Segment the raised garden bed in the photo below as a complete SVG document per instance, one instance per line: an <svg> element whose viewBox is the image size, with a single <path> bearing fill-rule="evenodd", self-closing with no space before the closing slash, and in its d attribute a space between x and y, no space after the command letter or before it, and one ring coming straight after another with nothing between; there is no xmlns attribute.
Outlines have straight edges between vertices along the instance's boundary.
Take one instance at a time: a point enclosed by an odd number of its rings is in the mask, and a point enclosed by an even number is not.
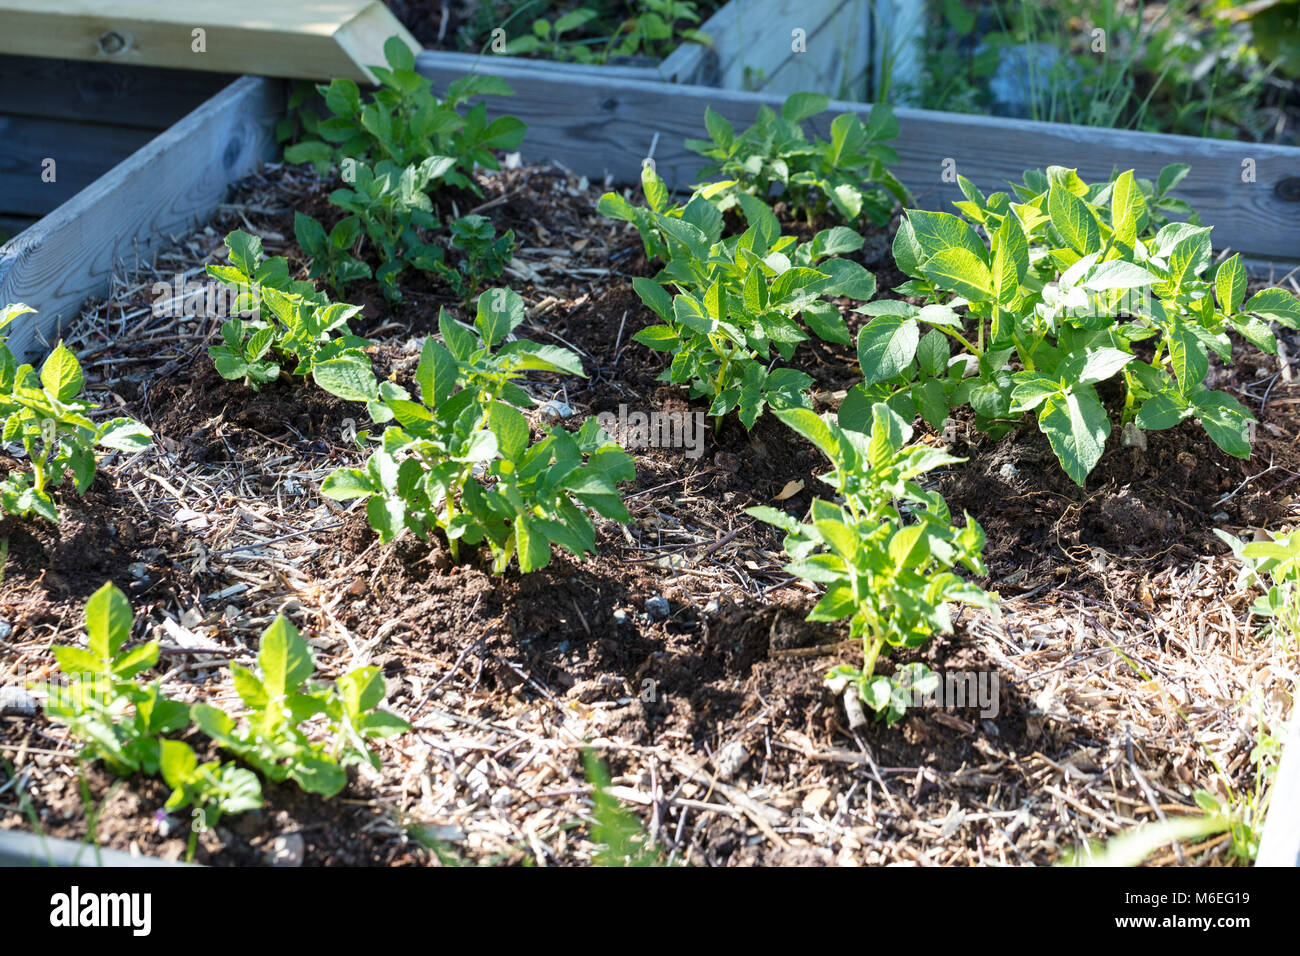
<svg viewBox="0 0 1300 956"><path fill-rule="evenodd" d="M962 174L986 191L1001 188L1022 169L1065 163L1087 178L1105 178L1114 169L1136 168L1139 175L1153 177L1166 165L1183 161L1192 168L1180 191L1216 230L1215 241L1250 258L1285 263L1300 260L1300 148L1201 139L902 108L896 110L901 134L893 144L900 157L900 177L924 208L945 209L962 197L955 177ZM541 159L553 159L593 179L609 176L620 182L636 182L642 162L652 152L658 172L676 189L695 183L704 160L684 147L685 139L705 136L704 113L708 106L740 128L748 124L761 105L779 109L784 95L670 86L633 79L601 79L582 74L522 72L498 60L483 62L462 54L427 51L418 58L418 68L440 88L469 71L491 72L515 84L516 96L489 104L489 112L508 112L530 124L525 154ZM850 102L832 102L820 121L845 111L869 117L870 107Z"/></svg>
<svg viewBox="0 0 1300 956"><path fill-rule="evenodd" d="M282 612L298 626L327 678L367 663L382 670L389 706L413 728L380 744L382 768L353 770L343 797L323 801L286 782L264 785L265 808L233 817L199 836L196 860L214 864L590 863L600 855L582 749L598 748L615 774L608 792L632 808L667 859L695 864L838 863L1050 864L1071 848L1196 810L1195 790L1250 792L1255 780L1250 750L1290 709L1291 648L1253 636L1233 559L1212 528L1239 533L1296 522L1300 389L1292 380L1300 337L1283 330L1281 359L1235 341L1232 366L1214 362L1212 384L1248 405L1260 420L1250 458L1226 457L1194 422L1148 434L1145 449L1122 445L1118 428L1084 488L1066 478L1044 436L1031 427L998 442L976 433L969 412L955 412L950 435L918 424L918 438L968 459L936 473L935 489L986 528L984 587L1002 593L1001 616L968 608L953 631L890 661L998 678L998 704L918 710L896 725L857 723L823 682L829 668L862 660L845 627L806 622L817 591L784 572L779 535L743 511L775 502L792 515L808 511L826 462L769 413L748 432L733 415L683 447L635 449L636 479L620 488L633 521L596 523L597 554L583 564L559 552L541 571L493 575L486 554L452 556L444 540L379 543L360 509L319 495L327 474L365 459L353 440L365 409L288 375L257 390L219 376L206 354L222 323L202 305L159 313L160 289L229 259L221 240L241 228L301 277L309 264L295 237L295 210L336 225L330 183L308 168L272 163L240 181L230 195L187 208L193 228L130 227L153 243L147 257L107 256L103 294L66 316L60 332L81 360L91 398L150 426L156 439L149 451L105 464L84 497L60 492L61 524L0 521L9 552L0 589L5 686L51 677L50 645L79 642L85 602L108 579L125 593L142 623L135 637L161 641L163 685L180 700L232 705L227 663L252 664L262 631ZM628 407L703 416L704 406L658 378L668 362L632 338L654 322L632 284L655 273L634 230L597 212L602 180L632 181L657 135L656 168L684 187L699 167L680 140L702 134L705 103L742 126L775 97L527 69L495 60L516 94L492 104L530 123L521 158L477 179L483 195L435 194L439 218L475 211L519 243L500 281L522 296L525 316L515 335L574 351L587 376L527 375L531 432ZM968 119L900 110L899 173L928 207L946 198L942 159L956 151L957 170L987 186L1090 142L1092 174L1117 162L1193 162L1182 192L1232 249L1278 259L1296 233L1281 184L1296 173L1294 150L1257 150L1258 191L1225 194L1222 180L1241 166L1229 148L1155 136L1095 142L1096 132ZM161 810L170 789L151 776L113 777L97 765L80 766L66 732L30 709L11 705L0 726L0 828L84 840L90 793L101 845L176 860L186 853L183 826ZM408 269L395 304L372 278L348 288L377 378L414 390L422 340L439 329L438 310L469 320L463 300L432 274ZM187 146L220 113L264 131L274 90L259 80L240 80L102 193L83 216L212 150L214 139ZM52 229L0 274L1 301L41 293L78 236L121 227L56 212ZM819 412L837 407L862 375L852 346L818 341L795 358ZM882 296L904 281L890 252L899 223L892 217L849 256L876 276ZM1160 850L1152 862L1214 864L1230 860L1232 841L1218 837ZM465 57L426 52L419 66L440 88L464 73ZM852 334L869 324L848 297L836 303ZM777 207L781 229L811 239L809 224ZM193 730L184 737L207 760L221 753Z"/></svg>
<svg viewBox="0 0 1300 956"><path fill-rule="evenodd" d="M522 71L586 75L598 81L602 77L762 91L782 95L802 90L818 90L858 99L865 98L873 57L870 9L865 5L844 0L730 0L704 12L707 18L695 28L709 38L707 43L685 40L660 60L648 56L618 57L593 64L554 59L555 53L542 48L527 58L510 54L509 42L532 36L533 15L485 20L493 24L505 23L495 46L489 41L467 50L457 37L458 26L474 15L453 13L446 5L425 3L421 0L394 0L393 9L427 49L459 52L479 58L485 69L494 70L497 64ZM636 11L630 8L613 16L632 16ZM459 6L474 9L473 2Z"/></svg>
<svg viewBox="0 0 1300 956"><path fill-rule="evenodd" d="M78 307L88 296L106 291L111 274L121 261L147 256L162 243L210 217L231 184L274 153L273 125L284 109L284 91L278 82L248 77L231 81L217 95L204 98L186 115L197 90L212 89L213 76L57 63L37 74L48 77L41 87L52 119L36 121L35 139L12 144L21 153L4 172L0 196L14 197L7 207L41 219L15 224L16 233L0 246L0 298L5 302L26 302L39 310L39 320L16 329L9 343L18 355L34 360L44 354L76 317ZM124 127L123 142L139 146L124 156L105 148L105 136L118 137L117 128L84 124L87 111L104 118L113 116L113 103L128 96L132 107L120 111L125 118L140 117L139 104L156 102L159 116L175 110L175 121L162 131ZM82 187L73 193L41 183L41 155L55 152L57 181ZM69 142L68 130L77 130L78 147L69 155L48 134L61 129L64 143ZM26 73L34 62L4 58L5 68ZM19 128L25 120L18 116L6 121Z"/></svg>
<svg viewBox="0 0 1300 956"><path fill-rule="evenodd" d="M660 49L671 41L638 41L636 55L618 55L613 46L621 38L611 32L619 26L635 29L635 19L640 12L633 4L608 3L560 5L542 4L520 6L497 13L490 3L469 2L453 4L430 3L425 0L390 0L390 9L425 48L455 50L494 62L506 62L520 69L552 70L600 76L684 83L713 83L717 73L717 53L710 45L683 38L682 31L705 28L686 17L674 22L672 40L680 41L665 55L655 56L645 52L647 42ZM521 42L538 43L538 49L526 51L516 49ZM579 13L584 9L596 16L584 23ZM587 53L595 62L583 62L577 52ZM539 32L533 24L549 24ZM714 7L732 7L718 2Z"/></svg>

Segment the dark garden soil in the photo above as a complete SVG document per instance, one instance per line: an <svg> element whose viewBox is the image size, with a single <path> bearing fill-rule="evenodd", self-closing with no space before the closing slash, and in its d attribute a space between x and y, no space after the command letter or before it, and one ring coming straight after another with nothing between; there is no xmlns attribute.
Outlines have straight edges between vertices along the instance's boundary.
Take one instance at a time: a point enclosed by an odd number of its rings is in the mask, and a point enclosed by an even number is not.
<svg viewBox="0 0 1300 956"><path fill-rule="evenodd" d="M48 643L75 641L83 599L108 578L127 590L142 620L168 615L240 660L275 613L287 613L312 643L325 675L368 661L383 667L391 706L416 728L383 747L384 773L363 775L332 802L269 785L265 810L226 821L199 841L205 862L398 865L444 861L581 864L592 857L580 749L588 743L608 759L618 791L677 860L714 865L853 862L1050 863L1081 841L1121 831L1150 812L1134 766L1168 804L1185 805L1213 771L1198 741L1221 738L1231 757L1251 746L1227 704L1255 679L1213 657L1240 653L1242 605L1212 526L1240 533L1286 520L1300 470L1296 413L1300 390L1281 378L1276 359L1246 352L1213 383L1263 414L1251 460L1220 453L1194 424L1146 436L1146 449L1122 447L1119 433L1084 489L1070 483L1033 426L996 443L959 426L954 451L970 460L938 477L955 515L966 509L987 531L988 586L1006 598L1002 617L962 613L952 634L882 662L881 670L919 659L940 672L975 671L998 676L1002 693L995 715L975 705L915 711L893 729L877 721L855 730L822 678L833 665L861 661L845 630L803 621L817 595L783 573L779 533L746 517L745 507L773 502L801 514L821 488L822 457L768 415L748 433L731 417L717 433L705 419L700 448L636 448L637 479L625 489L632 525L598 524L598 555L583 563L559 554L541 572L492 576L481 553L453 563L443 545L408 537L380 546L360 513L320 499L315 489L329 469L360 460L348 430L367 427L364 410L301 382L279 381L259 392L219 378L202 353L219 320L200 316L176 326L183 345L126 369L87 369L92 387L107 376L160 441L131 468L106 468L86 498L64 495L60 528L5 520L11 550L0 595L2 667L49 670ZM653 272L634 233L594 212L599 189L555 167L514 167L488 179L477 207L520 240L506 283L526 298L529 318L516 334L567 346L582 356L586 379L539 377L526 383L536 399L567 403L572 427L590 415L629 409L703 413L681 390L658 381L665 359L631 340L648 319L630 280ZM92 806L83 806L81 773L63 729L36 715L0 716L0 784L25 781L0 799L0 826L28 829L34 811L44 833L83 839L92 808L101 845L178 858L183 823L157 817L167 793L157 782L83 770ZM214 255L227 229L255 227L270 253L306 265L291 236L294 205L330 222L322 185L301 172L272 167L175 256L186 269ZM375 372L409 387L420 344L442 308L469 317L448 290L411 273L401 303L386 303L371 282L356 284L347 297L365 307L353 330L375 337ZM817 342L802 348L795 363L813 375L818 406L831 409L857 378L854 349ZM1117 646L1172 682L1227 702L1183 722L1112 650ZM229 694L223 669L183 647L170 650L168 677L187 699ZM902 281L887 262L889 229L870 232L862 257L885 291ZM141 276L112 308L142 306L150 278ZM1212 844L1197 861L1224 863L1223 844ZM561 418L532 414L534 437ZM842 303L854 332L866 319ZM1212 622L1186 636L1190 616ZM919 440L942 441L922 425Z"/></svg>
<svg viewBox="0 0 1300 956"><path fill-rule="evenodd" d="M85 600L107 580L113 580L139 609L182 604L196 593L197 584L176 557L186 550L185 535L131 496L114 489L107 472L100 472L84 496L77 495L69 482L53 493L61 518L59 525L7 517L0 521L0 540L8 543L0 589L0 632L7 637L16 629L76 627L83 618ZM0 466L8 470L21 464L0 457Z"/></svg>
<svg viewBox="0 0 1300 956"><path fill-rule="evenodd" d="M344 798L323 802L292 786L263 783L264 807L199 829L192 861L205 865L256 866L276 857L283 865L398 866L419 863L414 849L402 845L373 804L367 787L353 783ZM24 814L35 814L44 836L87 843L84 859L93 861L95 845L176 862L186 860L190 830L186 810L170 816L162 808L171 790L158 778L140 775L119 779L96 764L83 764L66 772L45 773L30 791L30 803L23 807ZM6 736L38 768L52 767L46 735L34 731ZM202 759L217 759L219 752L199 736L188 740ZM88 819L95 820L95 840L88 840Z"/></svg>

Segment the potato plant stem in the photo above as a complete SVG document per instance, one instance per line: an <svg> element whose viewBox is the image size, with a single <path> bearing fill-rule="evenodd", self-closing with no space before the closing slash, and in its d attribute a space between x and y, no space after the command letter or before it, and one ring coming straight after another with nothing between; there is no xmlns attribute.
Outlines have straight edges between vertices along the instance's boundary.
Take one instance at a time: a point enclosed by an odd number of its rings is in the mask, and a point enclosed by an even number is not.
<svg viewBox="0 0 1300 956"><path fill-rule="evenodd" d="M973 355L979 357L983 355L983 349L975 346L962 334L942 325L934 326L948 336L961 344Z"/></svg>
<svg viewBox="0 0 1300 956"><path fill-rule="evenodd" d="M884 644L883 638L875 636L864 639L865 648L864 652L865 656L864 666L862 671L864 679L870 678L874 673L874 666Z"/></svg>

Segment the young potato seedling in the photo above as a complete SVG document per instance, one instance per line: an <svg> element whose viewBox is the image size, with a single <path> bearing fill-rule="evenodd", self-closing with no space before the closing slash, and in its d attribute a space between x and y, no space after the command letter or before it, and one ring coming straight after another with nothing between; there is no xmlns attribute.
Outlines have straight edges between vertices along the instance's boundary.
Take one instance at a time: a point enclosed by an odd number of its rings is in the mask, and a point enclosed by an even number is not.
<svg viewBox="0 0 1300 956"><path fill-rule="evenodd" d="M1262 592L1251 605L1251 614L1268 622L1267 631L1279 638L1290 641L1300 650L1300 528L1270 539L1245 542L1220 529L1214 529L1216 535L1231 547L1234 555L1241 564L1238 583L1242 587L1258 587Z"/></svg>
<svg viewBox="0 0 1300 956"><path fill-rule="evenodd" d="M306 791L333 797L347 784L346 767L363 762L378 770L382 763L368 742L410 730L405 720L379 708L387 692L381 671L375 666L358 667L325 686L311 680L315 665L308 645L285 617L279 616L262 636L256 671L232 663L233 685L250 713L241 721L208 703L191 706L163 695L158 682L143 686L136 676L157 664L160 650L155 640L128 649L134 614L125 596L110 581L93 594L86 607L87 647L57 646L52 649L64 681L45 685L47 716L66 725L84 744L82 756L101 761L119 775L160 773L173 790L164 808L170 812L192 805L206 827L214 827L221 816L262 806L260 782L251 771L217 761L200 763L190 745L161 736L188 728L192 720L207 736L274 781L293 780ZM304 727L309 720L325 732L321 740L309 740Z"/></svg>
<svg viewBox="0 0 1300 956"><path fill-rule="evenodd" d="M335 297L342 298L348 283L371 277L373 272L366 263L353 255L359 245L363 227L359 216L351 215L339 220L328 233L316 219L295 210L294 219L295 236L302 251L311 259L309 278L322 280Z"/></svg>
<svg viewBox="0 0 1300 956"><path fill-rule="evenodd" d="M373 167L358 163L351 186L335 190L329 198L332 204L357 217L381 262L374 275L387 299L397 301L402 297L396 281L408 266L430 270L442 259L442 248L424 238L425 233L439 227L427 190L430 184L450 171L455 162L447 157L434 157L415 165L402 167L388 160L382 160Z"/></svg>
<svg viewBox="0 0 1300 956"><path fill-rule="evenodd" d="M677 224L665 226L665 219L679 220L693 227L715 242L720 238L723 228L723 214L713 200L733 184L729 182L714 183L698 187L685 205L674 203L666 184L649 163L642 166L641 183L647 205L637 207L617 192L606 193L598 200L597 208L604 216L631 223L638 230L648 260L666 262L671 256L668 240L669 231L678 229Z"/></svg>
<svg viewBox="0 0 1300 956"><path fill-rule="evenodd" d="M473 332L441 313L438 321L443 343L427 338L416 373L419 401L394 383L384 382L369 411L376 422L391 422L363 468L340 468L326 477L321 493L336 500L365 498L368 521L383 541L391 541L405 528L423 539L436 527L446 536L453 558L459 558L459 544L488 544L495 573L503 573L514 557L525 574L549 564L552 542L580 557L595 549L595 527L584 506L621 523L631 520L615 486L634 477L633 461L590 419L574 434L554 426L543 440L530 444L530 426L520 410L534 403L516 381L531 371L583 374L579 358L565 348L506 337L524 320L524 302L514 291L494 288L480 295Z"/></svg>
<svg viewBox="0 0 1300 956"><path fill-rule="evenodd" d="M518 148L527 126L516 117L504 116L488 122L484 103L477 104L462 114L459 108L476 95L511 95L511 88L500 78L475 74L451 82L443 100L431 93L431 82L416 71L414 55L401 39L393 36L384 45L387 67L372 66L381 87L364 98L356 82L338 77L319 89L332 116L322 120L306 109L299 115L307 138L284 149L287 162L313 163L322 175L347 158L371 166L385 160L402 169L434 160L449 163L441 178L448 185L482 194L473 177L475 167L500 168L491 150Z"/></svg>
<svg viewBox="0 0 1300 956"><path fill-rule="evenodd" d="M887 224L897 206L910 200L908 192L887 167L899 163L898 155L886 142L898 137L899 125L888 105L873 105L866 124L854 113L838 115L830 124L830 139L808 138L803 123L828 109L830 98L820 93L802 92L789 96L778 113L761 106L756 123L738 135L728 120L709 108L704 117L710 140L687 139L685 146L712 162L701 171L707 177L719 176L731 183L718 204L725 210L736 203L742 193L770 202L785 201L795 214L802 214L809 224L833 210L847 225L858 225L864 218L879 227Z"/></svg>
<svg viewBox="0 0 1300 956"><path fill-rule="evenodd" d="M954 573L957 566L979 575L987 573L982 560L984 532L968 513L963 528L953 527L947 505L938 493L925 490L916 480L931 470L961 461L935 447L908 444L913 428L885 403L875 403L867 420L841 413L838 421L802 408L775 411L776 416L822 451L834 467L821 479L836 490L836 501L813 499L809 520L802 522L771 506L749 507L747 513L786 532L784 547L791 560L785 571L826 588L807 620L833 622L848 619L850 638L862 640L864 665L837 667L827 675L828 681L848 681L871 708L891 725L902 717L914 693L924 693L936 680L920 663L897 669L891 677L875 673L877 661L888 647L919 647L935 633L952 633L950 602L992 608L998 598Z"/></svg>
<svg viewBox="0 0 1300 956"><path fill-rule="evenodd" d="M249 713L241 722L214 706L198 703L192 709L194 721L206 735L275 782L293 780L305 791L329 797L341 791L347 782L346 766L365 762L378 770L381 760L369 747L368 740L390 736L409 730L409 724L393 714L377 709L387 693L382 674L377 667L360 667L337 679L333 685L323 685L311 680L315 665L309 645L282 614L268 627L260 642L257 671L232 663L231 670L235 688ZM324 740L311 740L303 728L306 722L319 718L328 733Z"/></svg>
<svg viewBox="0 0 1300 956"><path fill-rule="evenodd" d="M844 226L823 230L806 243L781 234L776 216L763 201L742 192L737 200L749 227L740 235L722 240L723 214L699 193L680 211L670 206L666 185L648 166L643 173L647 206L636 208L611 194L602 199L606 213L633 222L666 265L654 280L638 278L632 282L638 295L662 323L640 330L633 339L652 349L672 353L673 361L660 380L689 385L691 397L710 399L709 414L718 421L735 409L748 430L766 407L783 408L807 405L811 376L793 369L772 367L773 353L789 362L799 344L809 338L807 330L826 341L848 345L851 336L837 307L827 299L841 295L865 301L875 293L875 277L857 262L838 256L861 248L862 236Z"/></svg>
<svg viewBox="0 0 1300 956"><path fill-rule="evenodd" d="M309 283L290 280L285 257L262 258L262 240L238 229L226 236L230 265L208 265L208 274L237 290L232 316L221 325L224 344L207 349L221 377L231 380L242 380L255 390L278 378L285 367L295 376L310 376L318 386L344 399L367 402L378 390L369 357L363 351L371 342L350 333L348 323L362 307L330 302Z"/></svg>
<svg viewBox="0 0 1300 956"><path fill-rule="evenodd" d="M491 221L483 215L468 215L452 221L449 225L451 250L458 254L458 262L453 266L439 259L432 264L432 270L444 280L461 301L466 303L474 299L485 283L500 277L511 260L516 244L513 229L498 236Z"/></svg>
<svg viewBox="0 0 1300 956"><path fill-rule="evenodd" d="M1221 450L1248 458L1251 412L1229 394L1206 387L1210 351L1226 362L1231 360L1230 330L1270 353L1276 348L1269 321L1300 328L1300 303L1284 289L1266 289L1245 300L1247 274L1237 254L1211 268L1210 228L1173 222L1152 231L1152 213L1131 170L1102 186L1088 185L1072 169L1051 166L1044 175L1026 174L1027 187L1017 187L1018 203L1002 192L986 196L963 178L963 212L985 230L987 244L965 219L946 213L909 209L894 242L895 261L911 280L896 290L923 301L918 306L901 300L877 301L858 310L875 317L859 336L858 350L864 378L845 402L859 408L887 399L906 418L916 411L937 428L952 408L970 404L979 429L996 436L1011 430L1025 413L1034 413L1067 475L1081 485L1099 460L1113 425L1096 386L1118 375L1125 389L1119 424L1142 430L1162 430L1194 417Z"/></svg>
<svg viewBox="0 0 1300 956"><path fill-rule="evenodd" d="M262 808L263 800L260 779L250 770L216 760L200 763L194 750L182 741L165 739L160 742L160 771L165 782L173 789L162 809L170 813L192 806L195 823L190 830L187 861L192 861L200 830L217 827L222 817Z"/></svg>
<svg viewBox="0 0 1300 956"><path fill-rule="evenodd" d="M78 399L86 381L76 356L60 342L43 363L39 374L31 364L19 364L4 335L0 335L0 438L4 442L21 444L31 471L11 470L0 484L0 511L23 518L37 515L57 524L60 517L50 493L71 474L76 491L83 495L93 481L97 467L96 448L136 453L149 447L153 435L148 427L130 418L118 417L96 424L85 414L98 406ZM36 311L18 303L0 308L0 333L17 317Z"/></svg>
<svg viewBox="0 0 1300 956"><path fill-rule="evenodd" d="M52 649L60 671L70 680L46 685L46 716L65 725L84 742L83 757L101 760L114 772L123 775L135 772L158 773L160 756L159 735L185 728L190 723L190 709L185 703L164 697L157 682L141 687L135 676L157 664L159 649L155 640L124 649L133 627L133 613L125 594L108 582L89 599L86 608L87 647L56 646Z"/></svg>

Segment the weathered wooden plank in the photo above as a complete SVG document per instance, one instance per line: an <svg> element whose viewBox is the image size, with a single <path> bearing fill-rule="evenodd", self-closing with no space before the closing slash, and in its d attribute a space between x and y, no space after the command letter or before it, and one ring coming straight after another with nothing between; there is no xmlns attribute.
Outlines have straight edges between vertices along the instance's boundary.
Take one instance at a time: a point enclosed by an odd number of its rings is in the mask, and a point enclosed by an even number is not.
<svg viewBox="0 0 1300 956"><path fill-rule="evenodd" d="M39 833L29 833L8 829L0 831L0 867L184 867L184 863L166 861L160 858L146 855L134 856L124 851L102 848L92 843L58 838Z"/></svg>
<svg viewBox="0 0 1300 956"><path fill-rule="evenodd" d="M92 183L114 165L128 157L157 134L152 130L120 126L103 126L58 120L0 116L0 213L42 216L48 213Z"/></svg>
<svg viewBox="0 0 1300 956"><path fill-rule="evenodd" d="M1300 867L1300 714L1293 715L1273 786L1268 811L1256 861L1256 866Z"/></svg>
<svg viewBox="0 0 1300 956"><path fill-rule="evenodd" d="M52 5L48 0L0 0L0 52L42 57L115 62L214 72L322 79L345 77L373 83L369 65L383 64L382 45L390 36L399 35L414 52L420 49L416 41L380 0L227 0L217 3L201 0L70 0Z"/></svg>
<svg viewBox="0 0 1300 956"><path fill-rule="evenodd" d="M1188 162L1193 169L1177 193L1195 206L1206 224L1215 225L1215 243L1261 260L1300 259L1300 148L1233 142L900 108L899 166L896 172L915 194L918 205L940 210L961 196L952 173L959 172L987 191L1002 188L1023 169L1056 164L1079 168L1084 178L1104 178L1115 168L1134 168L1140 176L1154 178L1166 163ZM531 159L553 159L594 179L609 175L617 182L635 182L653 142L656 168L677 188L694 182L703 161L683 147L685 137L704 137L703 112L710 105L739 128L751 122L762 104L778 109L783 96L534 70L524 77L505 65L459 54L427 51L418 58L418 68L440 88L468 71L491 72L515 82L515 97L489 99L489 111L517 115L530 125L522 150ZM850 111L869 116L869 105L836 101L821 119L823 136L834 114Z"/></svg>
<svg viewBox="0 0 1300 956"><path fill-rule="evenodd" d="M688 42L682 43L658 65L656 72L659 80L666 82L712 86L718 83L718 56L715 38L710 34L715 41L715 46L706 46L700 43Z"/></svg>
<svg viewBox="0 0 1300 956"><path fill-rule="evenodd" d="M879 100L881 91L895 92L902 88L914 90L919 88L923 63L923 40L925 28L925 4L919 0L872 0L872 88L875 93L870 99ZM909 102L890 99L891 102Z"/></svg>
<svg viewBox="0 0 1300 956"><path fill-rule="evenodd" d="M663 79L657 67L614 64L594 65L488 53L468 54L455 53L450 55L464 58L466 62L478 63L477 73L498 74L503 70L508 70L517 75L522 75L532 72L551 73L563 75L656 81Z"/></svg>
<svg viewBox="0 0 1300 956"><path fill-rule="evenodd" d="M36 316L23 316L10 327L10 347L18 354L32 360L58 337L59 324L70 321L85 298L104 292L117 260L146 255L151 248L207 220L225 197L229 183L251 172L274 151L273 127L284 108L285 93L283 83L245 76L171 127L39 222L0 248L0 303L26 302L40 311Z"/></svg>
<svg viewBox="0 0 1300 956"><path fill-rule="evenodd" d="M714 40L716 56L707 81L724 88L785 94L805 90L864 100L871 62L870 29L870 5L852 0L730 0L701 27Z"/></svg>
<svg viewBox="0 0 1300 956"><path fill-rule="evenodd" d="M22 56L0 56L0 114L71 120L163 130L238 78L234 75L124 65L112 63L93 63Z"/></svg>

